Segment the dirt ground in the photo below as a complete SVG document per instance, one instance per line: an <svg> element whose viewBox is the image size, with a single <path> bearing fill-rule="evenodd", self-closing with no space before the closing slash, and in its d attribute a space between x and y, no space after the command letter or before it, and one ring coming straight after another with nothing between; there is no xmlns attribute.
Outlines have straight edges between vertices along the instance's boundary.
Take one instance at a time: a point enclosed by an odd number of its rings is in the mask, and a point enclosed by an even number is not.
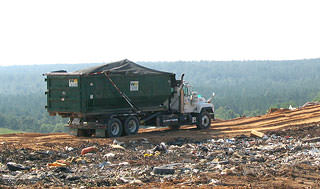
<svg viewBox="0 0 320 189"><path fill-rule="evenodd" d="M251 130L255 130L264 132L272 130L280 130L289 127L297 126L301 127L315 123L320 123L320 105L306 107L292 111L288 110L278 110L278 111L255 117L242 118L238 118L230 120L220 120L212 121L211 128L207 130L197 130L195 126L183 126L180 130L174 131L167 129L169 128L140 129L138 134L133 136L128 136L115 138L120 141L127 141L145 138L154 143L173 141L176 138L188 138L196 140L209 139L217 137L222 137L222 138L238 136L243 134L248 135L250 134ZM20 134L10 134L0 135L0 141L16 146L34 149L51 149L58 150L61 146L72 145L79 143L94 142L104 144L112 143L114 138L97 138L77 137L64 133L51 133L47 134L35 133L22 133Z"/></svg>
<svg viewBox="0 0 320 189"><path fill-rule="evenodd" d="M180 140L189 141L197 141L226 139L235 137L248 136L250 135L251 130L261 131L268 136L276 135L284 138L288 137L292 137L296 140L320 136L320 105L314 105L295 110L279 110L256 117L240 118L229 120L217 120L212 122L210 130L197 130L195 126L183 126L180 130L172 131L166 128L146 129L140 129L137 135L116 138L119 142L129 143L133 141L146 140L153 144L159 144L160 142L169 143ZM208 171L200 173L195 176L191 176L187 179L183 177L179 178L162 180L161 182L155 181L144 183L138 187L188 187L192 188L196 186L200 187L235 188L248 188L252 187L271 188L304 188L308 187L315 188L320 188L320 165L316 166L309 164L297 164L293 167L287 166L277 170L269 176L265 175L260 177L257 176L236 174L222 174ZM115 138L94 138L77 137L62 133L43 134L35 133L23 133L19 134L12 134L0 135L0 151L6 148L17 149L27 149L35 151L46 150L58 151L65 148L66 146L78 148L90 144L105 145L112 144ZM219 185L210 185L208 180L216 179L224 184ZM124 184L117 187L136 187L136 185Z"/></svg>

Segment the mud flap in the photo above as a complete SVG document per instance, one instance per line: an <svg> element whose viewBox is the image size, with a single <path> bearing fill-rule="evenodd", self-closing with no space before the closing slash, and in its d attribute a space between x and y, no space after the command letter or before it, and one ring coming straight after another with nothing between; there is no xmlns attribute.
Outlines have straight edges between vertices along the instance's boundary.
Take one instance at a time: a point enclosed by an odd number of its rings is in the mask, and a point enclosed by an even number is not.
<svg viewBox="0 0 320 189"><path fill-rule="evenodd" d="M95 136L101 138L105 138L106 136L106 130L104 129L95 129Z"/></svg>

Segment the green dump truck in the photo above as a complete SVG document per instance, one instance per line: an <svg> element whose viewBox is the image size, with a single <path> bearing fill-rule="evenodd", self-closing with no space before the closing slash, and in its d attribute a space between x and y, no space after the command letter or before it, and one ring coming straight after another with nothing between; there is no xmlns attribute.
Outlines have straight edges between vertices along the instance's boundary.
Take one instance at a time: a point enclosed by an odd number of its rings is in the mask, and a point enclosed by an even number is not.
<svg viewBox="0 0 320 189"><path fill-rule="evenodd" d="M153 126L168 126L173 129L177 129L182 125L196 124L198 128L203 129L210 127L211 119L214 119L214 106L209 102L195 92L192 92L190 87L187 83L183 81L183 74L180 80L176 80L174 73L164 72L147 68L134 63L128 60L121 61L72 72L60 71L56 71L44 74L46 76L47 88L47 110L51 116L57 115L70 118L68 125L71 134L79 136L114 137L136 134L140 125Z"/></svg>

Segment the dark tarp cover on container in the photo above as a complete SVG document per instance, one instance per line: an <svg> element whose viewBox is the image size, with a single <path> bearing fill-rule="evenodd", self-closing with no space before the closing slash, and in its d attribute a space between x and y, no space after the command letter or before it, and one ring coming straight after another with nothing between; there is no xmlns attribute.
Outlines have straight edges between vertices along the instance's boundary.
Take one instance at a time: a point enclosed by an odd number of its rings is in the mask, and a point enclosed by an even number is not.
<svg viewBox="0 0 320 189"><path fill-rule="evenodd" d="M74 73L87 74L92 74L102 72L107 72L113 74L135 75L150 75L169 74L174 74L172 73L159 71L144 67L126 59L120 61L106 64L98 66L92 67L74 72Z"/></svg>

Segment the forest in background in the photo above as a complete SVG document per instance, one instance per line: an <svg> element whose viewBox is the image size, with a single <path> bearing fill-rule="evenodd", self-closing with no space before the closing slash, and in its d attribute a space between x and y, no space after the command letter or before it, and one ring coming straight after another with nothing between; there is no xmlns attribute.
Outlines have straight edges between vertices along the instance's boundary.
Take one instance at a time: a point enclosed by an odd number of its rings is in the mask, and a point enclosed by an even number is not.
<svg viewBox="0 0 320 189"><path fill-rule="evenodd" d="M291 105L295 107L303 105L306 101L320 100L320 85L318 85L320 78L320 59L307 59L303 60L273 61L196 61L156 62L136 62L147 67L164 71L176 73L176 78L179 79L182 73L185 73L185 79L203 96L208 98L214 91L216 95L213 102L216 110L216 117L223 119L229 119L241 116L254 116L266 113L266 111L272 107L279 108ZM46 101L46 97L44 93L46 89L43 73L60 70L74 71L92 66L99 65L97 62L90 64L67 64L45 65L11 66L0 66L0 128L6 128L29 132L61 132L65 130L63 125L68 121L57 116L53 117L49 116L45 109Z"/></svg>

